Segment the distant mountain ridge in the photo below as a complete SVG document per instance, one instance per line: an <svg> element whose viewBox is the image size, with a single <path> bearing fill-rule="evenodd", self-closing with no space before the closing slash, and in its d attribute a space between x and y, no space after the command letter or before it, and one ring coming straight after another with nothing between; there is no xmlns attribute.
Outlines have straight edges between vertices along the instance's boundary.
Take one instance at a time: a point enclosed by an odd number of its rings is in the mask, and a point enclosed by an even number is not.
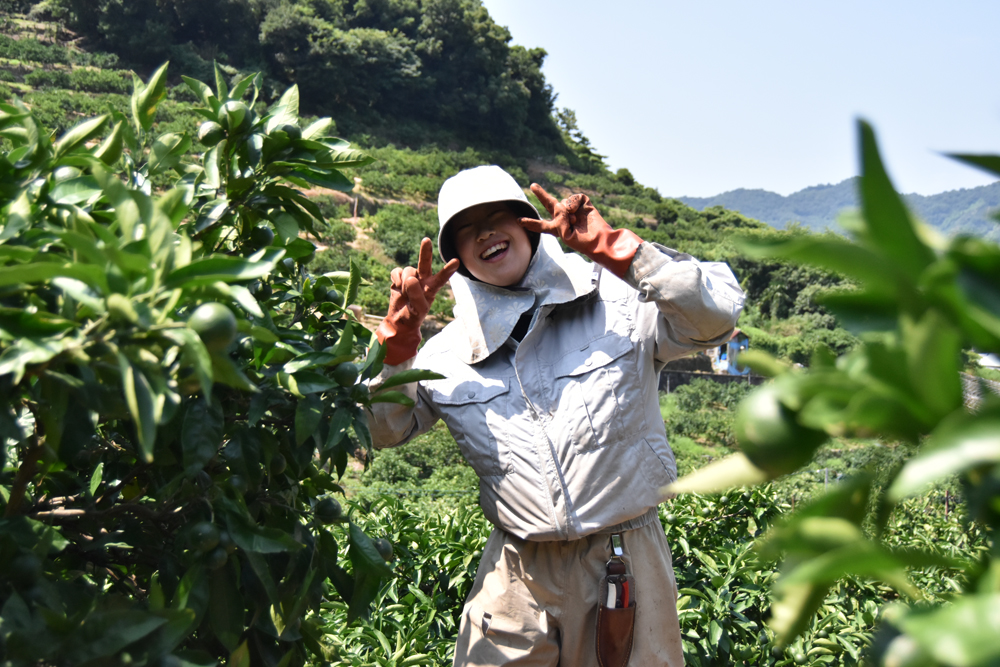
<svg viewBox="0 0 1000 667"><path fill-rule="evenodd" d="M840 230L835 218L845 209L858 207L856 176L836 184L811 186L787 196L760 189L738 189L707 198L689 197L677 197L678 200L698 210L714 206L721 206L766 223L777 228L784 228L788 223L797 222L815 231ZM928 196L916 194L903 195L909 206L925 221L946 235L968 234L1000 241L1000 224L990 218L990 214L1000 209L1000 180L991 184L974 188L954 190Z"/></svg>

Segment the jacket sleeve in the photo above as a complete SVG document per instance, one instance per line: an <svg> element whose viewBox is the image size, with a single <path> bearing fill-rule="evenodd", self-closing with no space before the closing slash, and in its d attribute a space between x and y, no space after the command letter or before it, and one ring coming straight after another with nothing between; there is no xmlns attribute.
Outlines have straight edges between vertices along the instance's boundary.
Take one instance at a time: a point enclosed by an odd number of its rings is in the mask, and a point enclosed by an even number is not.
<svg viewBox="0 0 1000 667"><path fill-rule="evenodd" d="M418 381L394 387L393 390L401 392L415 402L413 407L391 403L374 403L371 408L372 417L369 425L374 447L382 448L400 445L430 430L438 419L426 391ZM393 375L413 367L416 359L412 358L398 365L385 365L380 374L370 381L369 386L374 390Z"/></svg>
<svg viewBox="0 0 1000 667"><path fill-rule="evenodd" d="M700 262L691 256L654 243L644 242L638 248L624 280L638 291L638 298L641 303L655 304L655 308L640 308L637 324L646 335L655 337L654 358L662 363L695 351L720 345L730 338L744 303L744 294L728 265L720 262Z"/></svg>

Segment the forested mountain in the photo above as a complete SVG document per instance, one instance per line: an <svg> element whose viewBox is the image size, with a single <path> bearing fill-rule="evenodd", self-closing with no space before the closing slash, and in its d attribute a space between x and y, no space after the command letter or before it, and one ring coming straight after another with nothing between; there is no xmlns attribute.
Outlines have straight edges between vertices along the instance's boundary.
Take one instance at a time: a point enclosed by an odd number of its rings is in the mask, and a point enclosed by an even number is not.
<svg viewBox="0 0 1000 667"><path fill-rule="evenodd" d="M788 223L797 222L810 229L818 231L839 230L836 218L843 211L857 206L856 178L851 178L834 185L811 186L787 196L760 189L738 189L707 198L679 197L681 201L699 210L714 206L722 206L779 228L784 228ZM975 188L954 190L928 196L916 194L905 195L907 202L922 219L946 235L967 234L1000 240L1000 226L990 216L1000 208L1000 181Z"/></svg>
<svg viewBox="0 0 1000 667"><path fill-rule="evenodd" d="M495 23L478 0L373 0L361 2L330 0L53 0L43 5L85 39L88 48L112 52L131 65L150 69L170 59L173 72L210 80L213 60L234 70L263 70L275 89L298 83L304 111L334 116L341 128L375 130L412 144L428 137L427 126L442 128L468 142L494 142L537 151L538 146L555 151L560 137L553 119L553 93L540 70L546 51L511 45L509 31Z"/></svg>

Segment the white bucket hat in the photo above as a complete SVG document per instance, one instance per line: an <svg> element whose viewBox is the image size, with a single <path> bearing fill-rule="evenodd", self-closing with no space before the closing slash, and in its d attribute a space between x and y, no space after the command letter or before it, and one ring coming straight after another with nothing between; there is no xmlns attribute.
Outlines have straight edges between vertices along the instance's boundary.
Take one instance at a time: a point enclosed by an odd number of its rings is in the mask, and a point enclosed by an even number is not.
<svg viewBox="0 0 1000 667"><path fill-rule="evenodd" d="M490 165L477 167L462 171L445 181L439 193L437 210L439 221L438 247L439 253L445 262L458 256L451 238L446 232L447 225L460 213L469 208L483 203L504 202L510 203L521 216L540 219L538 211L528 200L524 192L511 175L498 166ZM533 248L537 247L538 233L528 232Z"/></svg>

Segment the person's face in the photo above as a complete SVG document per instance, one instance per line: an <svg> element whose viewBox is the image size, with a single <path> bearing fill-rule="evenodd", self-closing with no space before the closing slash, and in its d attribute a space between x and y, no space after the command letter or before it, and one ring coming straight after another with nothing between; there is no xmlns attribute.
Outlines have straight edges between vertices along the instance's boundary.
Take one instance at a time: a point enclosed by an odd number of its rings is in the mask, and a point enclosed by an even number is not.
<svg viewBox="0 0 1000 667"><path fill-rule="evenodd" d="M483 282L500 287L507 287L518 283L525 274L532 256L531 244L526 231L518 224L519 217L504 202L480 204L463 211L454 222L452 232L456 250L463 265L473 276Z"/></svg>

